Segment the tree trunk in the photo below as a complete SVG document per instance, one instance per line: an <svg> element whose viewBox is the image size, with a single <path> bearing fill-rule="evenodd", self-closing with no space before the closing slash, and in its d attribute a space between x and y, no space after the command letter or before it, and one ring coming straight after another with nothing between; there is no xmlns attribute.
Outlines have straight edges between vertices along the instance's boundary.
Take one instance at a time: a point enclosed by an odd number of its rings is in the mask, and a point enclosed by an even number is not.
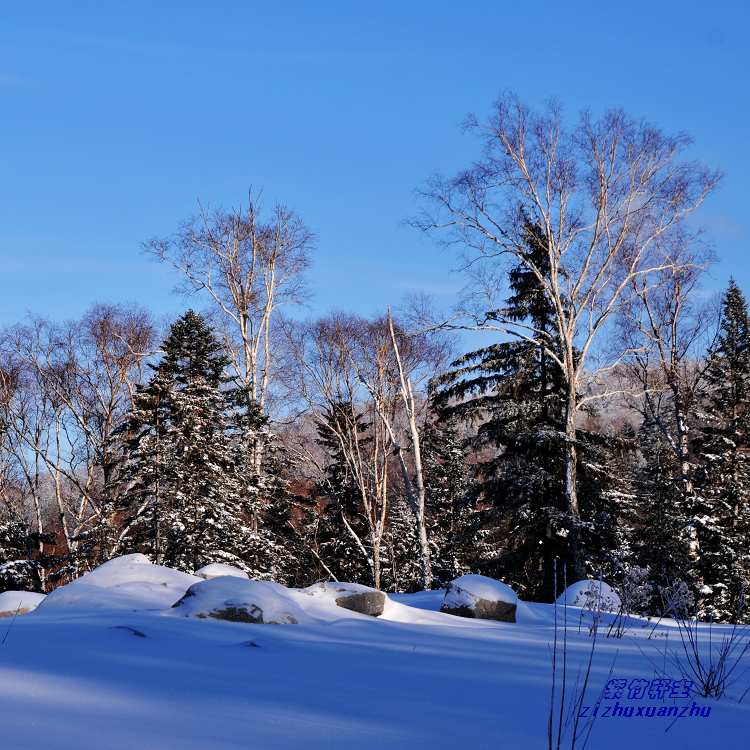
<svg viewBox="0 0 750 750"><path fill-rule="evenodd" d="M416 494L405 462L402 447L398 444L394 444L394 451L397 455L407 498L416 520L420 550L420 565L422 572L423 589L427 590L431 589L432 579L430 553L425 514L425 493L422 472L419 442L414 442L415 464L415 470L417 489Z"/></svg>
<svg viewBox="0 0 750 750"><path fill-rule="evenodd" d="M413 397L412 400L412 408L409 415L409 419L414 456L417 519L423 583L424 590L430 590L432 583L431 556L428 538L426 520L426 497L423 474L420 437L413 408ZM411 398L411 389L409 383L409 394Z"/></svg>
<svg viewBox="0 0 750 750"><path fill-rule="evenodd" d="M372 542L372 566L373 584L375 589L380 590L381 588L381 568L380 553L381 539L379 534L373 534L371 538Z"/></svg>
<svg viewBox="0 0 750 750"><path fill-rule="evenodd" d="M569 378L566 409L565 440L565 495L567 510L571 520L571 526L568 537L568 545L573 571L578 581L586 577L585 559L580 536L580 510L577 492L577 434L576 430L577 400L577 390L575 384L575 378Z"/></svg>
<svg viewBox="0 0 750 750"><path fill-rule="evenodd" d="M392 317L389 308L388 317L389 333L399 373L402 399L408 420L414 458L414 467L416 494L408 472L400 445L396 442L394 433L386 419L385 410L381 410L383 419L391 435L401 466L405 488L416 519L420 551L420 563L422 570L422 581L424 590L430 590L432 583L431 558L426 524L425 493L419 431L416 419L416 406L410 379L405 372L396 336Z"/></svg>
<svg viewBox="0 0 750 750"><path fill-rule="evenodd" d="M687 408L678 382L673 382L672 387L674 406L674 412L676 427L676 439L675 443L680 473L679 478L686 509L691 507L690 499L693 494L692 469L690 464L689 445L689 429L687 415ZM700 539L698 533L699 525L694 517L688 528L689 539L688 544L688 552L691 558L696 561L700 558Z"/></svg>
<svg viewBox="0 0 750 750"><path fill-rule="evenodd" d="M580 512L577 493L577 434L576 430L577 396L574 379L570 377L567 396L565 434L565 466L566 470L565 487L565 495L568 512L576 519L580 519Z"/></svg>

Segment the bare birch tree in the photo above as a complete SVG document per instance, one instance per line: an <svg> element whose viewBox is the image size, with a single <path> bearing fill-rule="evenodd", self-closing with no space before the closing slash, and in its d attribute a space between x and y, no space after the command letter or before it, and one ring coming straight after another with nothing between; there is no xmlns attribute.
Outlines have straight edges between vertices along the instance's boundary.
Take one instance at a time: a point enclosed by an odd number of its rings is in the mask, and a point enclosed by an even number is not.
<svg viewBox="0 0 750 750"><path fill-rule="evenodd" d="M40 319L7 331L2 342L3 359L17 374L16 387L4 410L9 446L34 506L39 534L43 533L43 505L50 494L56 511L56 525L68 554L75 556L85 535L100 521L105 499L104 493L116 465L113 436L120 418L130 404L132 393L153 342L153 325L143 312L100 306L91 310L82 320L59 326Z"/></svg>
<svg viewBox="0 0 750 750"><path fill-rule="evenodd" d="M685 135L669 135L616 109L596 119L584 112L575 126L568 128L556 103L536 113L510 94L500 98L487 122L471 117L466 126L479 135L483 145L482 158L452 179L435 178L424 194L433 208L415 222L421 229L436 233L448 244L462 246L468 267L484 266L494 281L493 264L507 258L526 267L535 277L554 308L556 339L555 346L528 326L503 316L502 310L489 310L460 325L489 330L544 346L548 355L559 365L566 379L565 492L568 511L574 519L580 517L577 489L577 416L582 406L603 394L584 390L596 367L614 367L626 353L623 349L605 362L600 359L602 334L611 328L612 318L624 294L635 281L643 283L680 262L666 251L671 244L660 240L676 230L687 234L684 221L703 201L717 183L719 174L683 157L690 142ZM541 227L548 271L537 266L529 257L525 229L529 221ZM579 559L576 573L583 571Z"/></svg>
<svg viewBox="0 0 750 750"><path fill-rule="evenodd" d="M405 495L414 515L420 552L420 563L423 589L430 589L432 582L431 557L426 518L426 496L422 462L420 434L427 406L426 398L419 401L415 395L415 386L424 385L446 360L447 348L443 339L422 332L409 335L405 330L396 324L389 309L385 318L377 319L365 326L359 344L360 355L353 360L358 376L372 400L374 408L386 431L397 461ZM411 455L411 461L407 461L407 450Z"/></svg>
<svg viewBox="0 0 750 750"><path fill-rule="evenodd" d="M291 337L296 353L297 368L301 375L298 390L313 418L320 423L328 416L326 426L333 433L358 488L363 515L367 520L368 540L358 540L352 524L344 517L344 525L368 560L376 585L380 586L380 558L393 483L389 481L393 459L405 495L413 511L420 550L420 565L424 587L429 588L432 581L430 551L425 512L425 491L421 459L420 432L427 408L426 399L419 397L419 390L446 358L447 348L442 338L423 334L409 334L395 322L390 312L386 316L368 320L350 315L334 315L296 330ZM315 467L319 481L325 482L324 465L309 450L305 462ZM368 428L362 427L362 417Z"/></svg>
<svg viewBox="0 0 750 750"><path fill-rule="evenodd" d="M205 292L218 314L225 333L227 350L238 379L246 387L251 398L267 411L274 366L274 323L277 313L285 306L302 302L306 295L304 273L309 265L315 238L298 215L283 205L276 205L268 219L264 218L259 196L251 193L246 207L228 211L203 209L181 226L174 236L164 239L154 239L144 244L147 252L176 269L184 277L183 292Z"/></svg>
<svg viewBox="0 0 750 750"><path fill-rule="evenodd" d="M704 300L699 286L704 272L712 260L711 254L701 247L691 247L675 237L675 245L671 251L678 262L649 279L634 279L623 301L619 315L619 331L622 341L627 342L630 354L618 372L624 391L634 395L628 398L629 405L640 413L645 421L657 427L673 454L679 470L679 482L686 500L693 494L693 475L690 451L693 423L701 396L706 364L704 354L717 333L720 316L715 305Z"/></svg>
<svg viewBox="0 0 750 750"><path fill-rule="evenodd" d="M342 524L366 561L376 588L381 586L381 549L386 529L389 501L389 458L391 447L390 439L362 385L358 372L361 368L356 363L357 343L362 337L363 321L355 316L335 314L314 323L289 329L289 343L299 367L298 393L308 412L318 424L325 423L338 445L358 495L361 513L365 520L367 532L366 539L359 534L344 508L337 508ZM297 446L303 459L321 484L326 483L325 460L301 444ZM326 421L326 414L334 417Z"/></svg>

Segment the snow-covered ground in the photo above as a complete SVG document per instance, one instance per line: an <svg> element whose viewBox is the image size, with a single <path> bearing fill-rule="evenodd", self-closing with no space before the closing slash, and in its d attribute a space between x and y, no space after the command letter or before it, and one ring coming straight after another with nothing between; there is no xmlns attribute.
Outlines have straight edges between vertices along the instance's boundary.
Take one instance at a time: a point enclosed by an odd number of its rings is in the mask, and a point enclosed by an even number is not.
<svg viewBox="0 0 750 750"><path fill-rule="evenodd" d="M549 699L550 645L553 635L552 606L519 603L516 624L469 620L439 613L442 591L391 596L380 619L337 608L333 598L311 591L291 592L288 597L306 615L296 625L258 625L182 616L170 607L197 578L131 560L129 565L111 566L49 596L34 612L0 622L0 682L0 749L5 750L126 750L373 748L545 748ZM598 717L588 747L592 749L699 748L750 748L750 705L695 699L701 706L711 706L710 717L677 718ZM609 677L652 679L663 665L664 649L678 646L674 624L661 624L651 640L643 621L635 620L625 639L601 639L594 660L591 694L600 692ZM579 610L569 609L568 653L572 672L587 658L590 642L585 626L578 634ZM690 705L690 700L666 700L663 705Z"/></svg>

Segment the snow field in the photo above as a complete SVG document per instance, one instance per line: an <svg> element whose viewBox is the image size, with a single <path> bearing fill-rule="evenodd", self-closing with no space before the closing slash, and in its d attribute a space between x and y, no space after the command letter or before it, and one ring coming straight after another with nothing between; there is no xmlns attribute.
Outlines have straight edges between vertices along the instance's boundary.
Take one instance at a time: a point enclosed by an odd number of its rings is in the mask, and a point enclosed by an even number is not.
<svg viewBox="0 0 750 750"><path fill-rule="evenodd" d="M296 605L302 618L297 625L260 625L178 616L172 605L203 579L151 565L134 555L112 562L52 594L34 612L16 618L0 653L0 747L9 750L175 750L392 748L399 750L430 748L545 748L554 607L520 602L516 624L471 620L440 613L443 591L388 596L383 616L374 619L335 606L336 584L322 584L298 592L271 584L260 587L287 606ZM665 720L599 719L588 747L626 750L663 747L747 749L750 707L723 700L715 704L710 718L677 721L665 736ZM646 638L652 626L634 617L634 627L624 640L600 639L591 676L592 694L602 689L612 668L617 677L651 677L664 645L675 640L674 623L661 623L654 639ZM590 639L573 624L568 631L568 668L574 673L588 658ZM231 598L244 584L257 586L262 583L222 578L207 582Z"/></svg>

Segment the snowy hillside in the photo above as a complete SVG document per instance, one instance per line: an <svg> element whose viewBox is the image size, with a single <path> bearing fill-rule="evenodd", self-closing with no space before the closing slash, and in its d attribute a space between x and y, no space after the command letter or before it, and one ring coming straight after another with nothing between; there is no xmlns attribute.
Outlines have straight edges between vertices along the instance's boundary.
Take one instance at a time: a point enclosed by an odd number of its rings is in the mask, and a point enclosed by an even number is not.
<svg viewBox="0 0 750 750"><path fill-rule="evenodd" d="M4 750L133 750L345 748L546 748L553 607L519 602L516 623L471 620L440 613L443 591L388 597L382 617L362 615L337 606L334 584L298 591L264 583L260 591L277 613L293 612L298 624L264 625L222 621L199 615L215 606L207 592L226 601L238 602L260 584L236 578L204 579L153 566L137 555L111 562L47 597L34 612L0 621L0 686L2 713L0 745ZM598 718L592 731L589 748L713 748L719 735L725 750L750 747L750 706L728 701L664 699L663 706L711 706L710 715L679 718L632 716ZM600 694L608 679L653 679L666 651L679 646L674 623L661 624L651 639L645 621L635 620L623 639L599 638L589 692ZM588 658L590 642L585 622L579 633L580 610L569 608L568 650L571 674ZM189 597L190 607L171 607L191 587L203 594Z"/></svg>

